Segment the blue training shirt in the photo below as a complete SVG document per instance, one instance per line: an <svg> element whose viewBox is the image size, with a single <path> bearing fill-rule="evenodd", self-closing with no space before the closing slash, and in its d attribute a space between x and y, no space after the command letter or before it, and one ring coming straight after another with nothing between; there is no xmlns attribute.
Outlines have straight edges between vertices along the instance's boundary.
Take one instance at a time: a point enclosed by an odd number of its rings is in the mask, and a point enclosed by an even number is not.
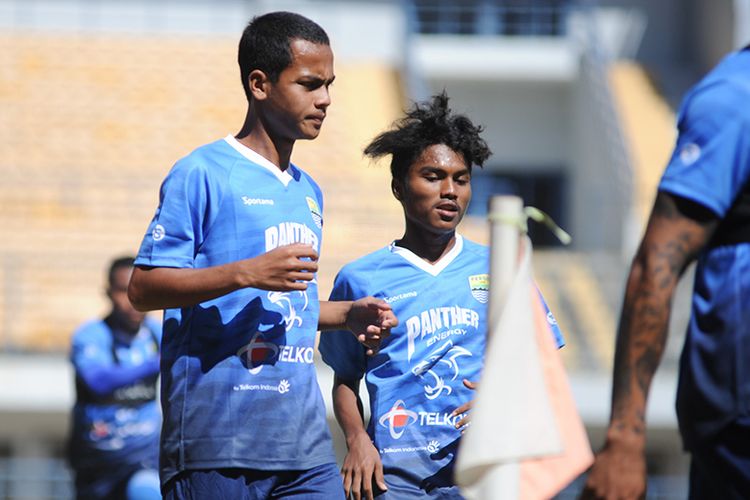
<svg viewBox="0 0 750 500"><path fill-rule="evenodd" d="M184 469L242 468L268 470L303 470L335 461L324 406L313 364L314 345L319 315L317 281L312 281L305 292L270 292L248 287L192 307L165 310L162 355L162 404L164 416L161 449L161 474L163 483ZM261 255L279 246L300 242L309 244L319 252L322 227L322 193L317 185L308 175L292 164L284 172L230 136L198 149L176 163L161 187L159 207L144 239L136 261L136 265L184 268L207 268Z"/></svg>
<svg viewBox="0 0 750 500"><path fill-rule="evenodd" d="M461 432L453 426L463 415L452 417L450 412L475 397L472 391L463 386L462 379L478 381L484 356L487 325L486 315L489 287L489 255L488 248L457 236L455 246L436 264L431 265L408 250L394 244L363 257L343 267L336 278L330 300L353 300L370 295L381 298L390 304L400 323L383 342L377 355L368 358L354 336L331 332L321 334L319 349L325 362L342 378L352 380L365 378L370 400L371 417L367 430L381 456L388 492L384 498L460 497L458 488L453 485L452 471ZM548 317L559 346L563 340L550 313Z"/></svg>
<svg viewBox="0 0 750 500"><path fill-rule="evenodd" d="M691 317L681 358L677 402L677 411L685 446L689 449L697 442L714 434L739 415L747 416L750 397L750 242L706 248L699 257L696 270ZM678 114L679 134L674 152L660 183L660 190L694 201L709 209L720 218L725 217L742 190L747 189L750 179L750 50L746 49L728 56L686 95Z"/></svg>
<svg viewBox="0 0 750 500"><path fill-rule="evenodd" d="M76 373L77 397L73 410L69 452L71 464L79 475L78 488L81 495L105 496L132 473L142 468L157 468L158 445L161 416L155 396L155 386L158 370L161 324L147 317L139 331L134 337L122 332L113 331L102 319L90 321L79 327L73 335L70 357Z"/></svg>

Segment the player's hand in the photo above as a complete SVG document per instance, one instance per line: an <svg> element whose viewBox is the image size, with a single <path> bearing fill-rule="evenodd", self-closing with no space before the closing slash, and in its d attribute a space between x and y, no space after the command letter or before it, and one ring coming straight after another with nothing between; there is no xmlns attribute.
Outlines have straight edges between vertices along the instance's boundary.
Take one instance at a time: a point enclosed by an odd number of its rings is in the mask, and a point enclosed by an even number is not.
<svg viewBox="0 0 750 500"><path fill-rule="evenodd" d="M390 330L398 325L398 321L390 306L385 301L371 297L366 297L353 302L346 318L346 326L367 349L365 354L373 355L378 352L381 341L390 335Z"/></svg>
<svg viewBox="0 0 750 500"><path fill-rule="evenodd" d="M251 287L271 291L302 291L307 289L307 283L313 279L318 269L318 254L310 245L296 243L289 245L281 246L254 258L243 261L243 269L245 280Z"/></svg>
<svg viewBox="0 0 750 500"><path fill-rule="evenodd" d="M349 449L342 466L341 472L346 498L361 499L370 500L374 499L373 482L383 491L388 490L384 480L382 464L379 454L366 433L362 432L348 444Z"/></svg>
<svg viewBox="0 0 750 500"><path fill-rule="evenodd" d="M600 499L605 500L625 500L645 498L646 490L646 465L642 445L633 446L627 443L617 443L607 442L603 450L596 455L594 463L588 474L588 477L580 498L584 500Z"/></svg>
<svg viewBox="0 0 750 500"><path fill-rule="evenodd" d="M473 407L474 401L473 399L456 408L451 414L451 416L455 416L466 413ZM461 430L462 433L464 433L470 422L470 416L471 415L467 414L454 424L456 428ZM463 383L465 387L472 390L476 390L478 383L470 381L466 379L463 379Z"/></svg>

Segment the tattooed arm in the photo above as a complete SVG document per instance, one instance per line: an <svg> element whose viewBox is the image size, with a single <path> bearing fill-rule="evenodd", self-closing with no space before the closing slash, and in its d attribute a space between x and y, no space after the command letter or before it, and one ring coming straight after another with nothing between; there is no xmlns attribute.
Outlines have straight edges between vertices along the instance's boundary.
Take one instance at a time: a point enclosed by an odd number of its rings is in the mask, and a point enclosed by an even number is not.
<svg viewBox="0 0 750 500"><path fill-rule="evenodd" d="M583 493L582 498L643 498L646 489L645 444L645 416L647 397L651 382L662 356L666 342L672 300L675 288L685 269L706 245L718 225L717 217L705 207L661 191L657 196L646 231L630 270L617 336L613 380L611 415L604 448L596 457Z"/></svg>

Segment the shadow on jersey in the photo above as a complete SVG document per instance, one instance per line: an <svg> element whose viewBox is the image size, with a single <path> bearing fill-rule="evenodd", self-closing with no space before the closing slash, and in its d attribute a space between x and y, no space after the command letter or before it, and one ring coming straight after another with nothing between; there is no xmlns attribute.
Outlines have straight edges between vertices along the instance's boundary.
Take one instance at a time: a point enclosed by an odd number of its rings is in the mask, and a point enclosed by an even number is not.
<svg viewBox="0 0 750 500"><path fill-rule="evenodd" d="M196 333L189 339L188 353L173 353L178 356L186 354L199 360L202 372L207 373L219 363L236 356L250 373L258 373L264 365L274 365L278 359L280 345L286 344L286 334L288 319L282 312L265 308L261 297L256 297L238 312L229 322L224 323L216 305L206 308L198 306L192 309L183 309L183 321L192 321L195 325L192 331ZM164 324L165 336L178 330L177 320L171 319Z"/></svg>

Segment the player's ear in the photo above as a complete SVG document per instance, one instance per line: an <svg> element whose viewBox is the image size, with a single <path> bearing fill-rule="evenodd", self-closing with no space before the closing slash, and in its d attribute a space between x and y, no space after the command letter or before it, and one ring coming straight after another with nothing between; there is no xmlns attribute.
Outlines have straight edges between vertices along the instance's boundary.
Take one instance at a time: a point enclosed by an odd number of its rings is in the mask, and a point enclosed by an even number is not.
<svg viewBox="0 0 750 500"><path fill-rule="evenodd" d="M398 201L402 201L402 189L403 189L400 182L396 179L392 179L391 184L391 186L392 192L394 196Z"/></svg>
<svg viewBox="0 0 750 500"><path fill-rule="evenodd" d="M250 92L254 100L263 100L267 98L269 85L270 81L267 75L263 71L256 69L250 72L248 76L248 83Z"/></svg>

